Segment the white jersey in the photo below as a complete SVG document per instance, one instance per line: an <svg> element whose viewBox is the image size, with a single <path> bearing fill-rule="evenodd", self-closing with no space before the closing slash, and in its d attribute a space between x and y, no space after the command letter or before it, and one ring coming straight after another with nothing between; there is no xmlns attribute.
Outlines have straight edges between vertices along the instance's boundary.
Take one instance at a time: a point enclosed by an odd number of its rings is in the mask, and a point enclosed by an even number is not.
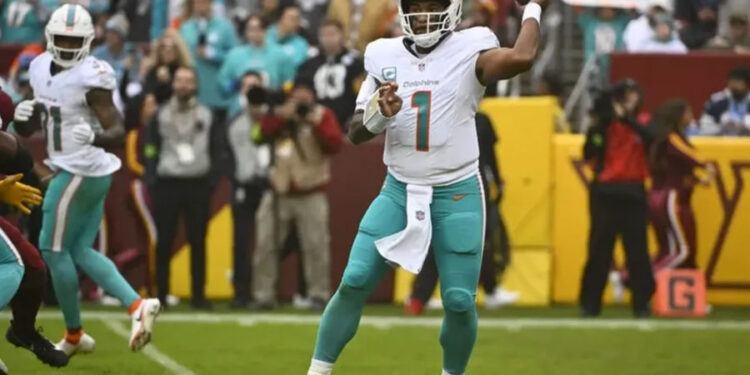
<svg viewBox="0 0 750 375"><path fill-rule="evenodd" d="M119 158L94 145L82 145L74 141L70 129L78 124L89 124L96 132L101 126L87 103L86 95L91 89L98 88L115 91L117 85L114 71L110 65L91 56L87 57L78 65L51 75L52 54L45 52L33 60L29 69L30 81L36 101L43 104L46 110L46 116L42 116L48 154L48 159L44 162L54 170L64 170L73 174L91 177L103 176L111 174L118 170L122 164Z"/></svg>
<svg viewBox="0 0 750 375"><path fill-rule="evenodd" d="M368 76L360 91L357 101L357 109L364 109L370 95L376 90L377 82L394 81L399 85L397 94L403 99L403 106L387 129L384 161L390 174L404 183L438 186L458 182L477 172L479 151L475 123L475 115L480 101L484 94L485 88L476 76L476 61L481 51L499 47L499 41L489 28L476 27L452 33L427 55L419 57L408 47L403 37L377 40L368 45L365 52L365 66Z"/></svg>

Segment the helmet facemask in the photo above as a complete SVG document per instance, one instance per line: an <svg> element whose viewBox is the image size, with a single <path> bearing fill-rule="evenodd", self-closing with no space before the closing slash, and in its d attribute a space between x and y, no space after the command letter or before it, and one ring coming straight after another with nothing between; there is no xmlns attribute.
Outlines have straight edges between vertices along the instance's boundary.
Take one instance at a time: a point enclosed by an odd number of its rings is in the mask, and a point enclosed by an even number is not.
<svg viewBox="0 0 750 375"><path fill-rule="evenodd" d="M401 24L404 34L414 41L417 46L424 48L429 48L435 45L443 35L454 30L460 22L462 5L460 0L450 0L448 5L442 12L408 12L411 1L401 1L399 4L399 15L401 19ZM416 29L422 26L423 23L426 26L424 32L418 33Z"/></svg>
<svg viewBox="0 0 750 375"><path fill-rule="evenodd" d="M78 64L84 60L90 54L90 46L94 36L89 37L65 35L53 34L47 34L48 46L48 50L53 54L55 63L64 68L69 68ZM66 47L59 45L61 44L65 45L70 44L76 39L80 42L78 47Z"/></svg>

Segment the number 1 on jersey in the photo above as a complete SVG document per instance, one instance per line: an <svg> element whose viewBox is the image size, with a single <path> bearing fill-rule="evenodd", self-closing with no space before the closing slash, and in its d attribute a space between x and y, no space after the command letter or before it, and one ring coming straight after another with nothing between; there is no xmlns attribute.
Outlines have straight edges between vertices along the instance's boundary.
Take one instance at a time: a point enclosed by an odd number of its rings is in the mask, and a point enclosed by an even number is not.
<svg viewBox="0 0 750 375"><path fill-rule="evenodd" d="M416 150L419 151L425 152L429 151L429 132L431 116L431 91L418 91L413 94L411 102L411 108L417 108L416 146Z"/></svg>

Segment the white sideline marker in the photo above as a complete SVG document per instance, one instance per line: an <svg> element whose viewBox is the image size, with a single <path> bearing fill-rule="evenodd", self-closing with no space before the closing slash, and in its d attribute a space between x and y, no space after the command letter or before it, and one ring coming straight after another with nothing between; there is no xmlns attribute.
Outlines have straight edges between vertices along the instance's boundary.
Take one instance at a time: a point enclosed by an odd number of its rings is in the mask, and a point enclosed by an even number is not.
<svg viewBox="0 0 750 375"><path fill-rule="evenodd" d="M183 366L170 357L158 350L153 344L150 344L142 349L141 352L155 362L162 366L176 375L196 375L193 371ZM126 340L130 340L130 333L126 327L119 320L109 319L110 320L100 319L102 323L110 329L110 330ZM121 316L123 314L116 314Z"/></svg>
<svg viewBox="0 0 750 375"><path fill-rule="evenodd" d="M716 331L729 330L750 331L750 320L671 320L599 319L556 318L479 318L479 328L503 328L508 330L558 328L563 329L600 329L641 330L645 331L658 330ZM264 324L280 324L317 325L321 319L319 315L270 314L227 314L217 313L213 314L199 313L166 313L159 316L159 321L163 323L233 323L245 326ZM433 328L442 326L442 317L403 317L363 316L360 325L378 328L401 327L422 327ZM83 319L93 319L105 321L119 320L129 320L128 316L120 312L91 312L82 312ZM38 319L61 319L61 314L56 311L44 311L39 314ZM1 318L10 318L10 313L0 313Z"/></svg>

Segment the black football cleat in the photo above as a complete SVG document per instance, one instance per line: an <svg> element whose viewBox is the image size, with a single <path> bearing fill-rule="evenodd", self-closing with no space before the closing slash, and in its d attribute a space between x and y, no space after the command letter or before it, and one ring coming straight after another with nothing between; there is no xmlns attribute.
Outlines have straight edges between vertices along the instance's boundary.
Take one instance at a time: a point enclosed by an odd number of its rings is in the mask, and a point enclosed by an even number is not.
<svg viewBox="0 0 750 375"><path fill-rule="evenodd" d="M15 346L24 348L32 352L42 362L52 367L63 367L67 365L69 361L68 357L63 351L57 350L55 346L38 331L31 331L34 332L22 337L17 334L11 326L7 329L6 336L7 341Z"/></svg>

